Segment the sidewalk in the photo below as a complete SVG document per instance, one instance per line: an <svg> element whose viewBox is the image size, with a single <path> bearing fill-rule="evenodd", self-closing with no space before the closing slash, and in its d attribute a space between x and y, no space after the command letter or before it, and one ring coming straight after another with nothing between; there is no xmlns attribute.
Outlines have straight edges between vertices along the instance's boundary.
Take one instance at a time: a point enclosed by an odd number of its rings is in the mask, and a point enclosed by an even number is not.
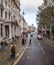
<svg viewBox="0 0 54 65"><path fill-rule="evenodd" d="M4 49L0 50L0 65L10 65L12 61L14 61L12 58L11 60L10 53L11 55L10 48L11 47L9 43L7 50ZM21 42L21 38L19 38L16 42L12 42L14 43L16 47L16 52L17 50L16 54L19 53L23 46L22 46Z"/></svg>
<svg viewBox="0 0 54 65"><path fill-rule="evenodd" d="M47 39L49 38L45 37L42 39L51 43L48 44L54 45L54 41L51 39Z"/></svg>

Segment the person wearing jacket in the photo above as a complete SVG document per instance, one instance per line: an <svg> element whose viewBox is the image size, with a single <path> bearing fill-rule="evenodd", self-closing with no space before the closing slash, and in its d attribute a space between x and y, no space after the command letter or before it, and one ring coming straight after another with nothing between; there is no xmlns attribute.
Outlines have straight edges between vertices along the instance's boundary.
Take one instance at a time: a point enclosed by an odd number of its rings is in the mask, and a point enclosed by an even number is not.
<svg viewBox="0 0 54 65"><path fill-rule="evenodd" d="M15 46L12 44L11 47L11 57L14 58L15 58L16 52Z"/></svg>

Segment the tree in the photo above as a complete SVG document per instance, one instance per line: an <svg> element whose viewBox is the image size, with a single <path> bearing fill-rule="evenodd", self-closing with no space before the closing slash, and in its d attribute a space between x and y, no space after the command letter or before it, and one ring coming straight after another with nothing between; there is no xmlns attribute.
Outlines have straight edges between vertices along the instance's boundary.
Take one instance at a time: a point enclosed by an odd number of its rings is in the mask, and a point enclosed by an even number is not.
<svg viewBox="0 0 54 65"><path fill-rule="evenodd" d="M46 24L47 28L51 28L49 27L53 24L54 20L54 8L52 4L52 6L50 5L45 8L41 10L40 8L38 9L42 12L38 13L39 17L39 21L40 21L42 26L44 27ZM45 2L47 0L43 1ZM54 0L51 1L54 2ZM47 3L44 4L47 5ZM53 38L54 38L54 37L53 36Z"/></svg>

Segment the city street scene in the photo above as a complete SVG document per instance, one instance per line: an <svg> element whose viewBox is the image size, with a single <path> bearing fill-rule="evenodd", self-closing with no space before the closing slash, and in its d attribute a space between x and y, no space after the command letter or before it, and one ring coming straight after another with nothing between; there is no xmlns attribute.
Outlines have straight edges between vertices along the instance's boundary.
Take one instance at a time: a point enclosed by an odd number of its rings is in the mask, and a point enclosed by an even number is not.
<svg viewBox="0 0 54 65"><path fill-rule="evenodd" d="M54 0L0 0L0 65L54 65Z"/></svg>

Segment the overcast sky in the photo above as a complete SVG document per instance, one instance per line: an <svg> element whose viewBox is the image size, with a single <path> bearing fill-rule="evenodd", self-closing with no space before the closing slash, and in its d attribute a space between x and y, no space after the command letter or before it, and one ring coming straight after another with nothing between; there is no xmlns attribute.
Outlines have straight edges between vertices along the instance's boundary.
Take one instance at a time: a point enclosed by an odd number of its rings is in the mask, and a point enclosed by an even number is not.
<svg viewBox="0 0 54 65"><path fill-rule="evenodd" d="M36 19L36 15L38 10L38 6L42 6L41 5L43 2L43 0L20 0L21 4L20 8L21 6L21 14L24 10L25 15L24 13L24 17L26 21L28 24L28 25L35 24L33 25L37 26L36 23L37 23Z"/></svg>

